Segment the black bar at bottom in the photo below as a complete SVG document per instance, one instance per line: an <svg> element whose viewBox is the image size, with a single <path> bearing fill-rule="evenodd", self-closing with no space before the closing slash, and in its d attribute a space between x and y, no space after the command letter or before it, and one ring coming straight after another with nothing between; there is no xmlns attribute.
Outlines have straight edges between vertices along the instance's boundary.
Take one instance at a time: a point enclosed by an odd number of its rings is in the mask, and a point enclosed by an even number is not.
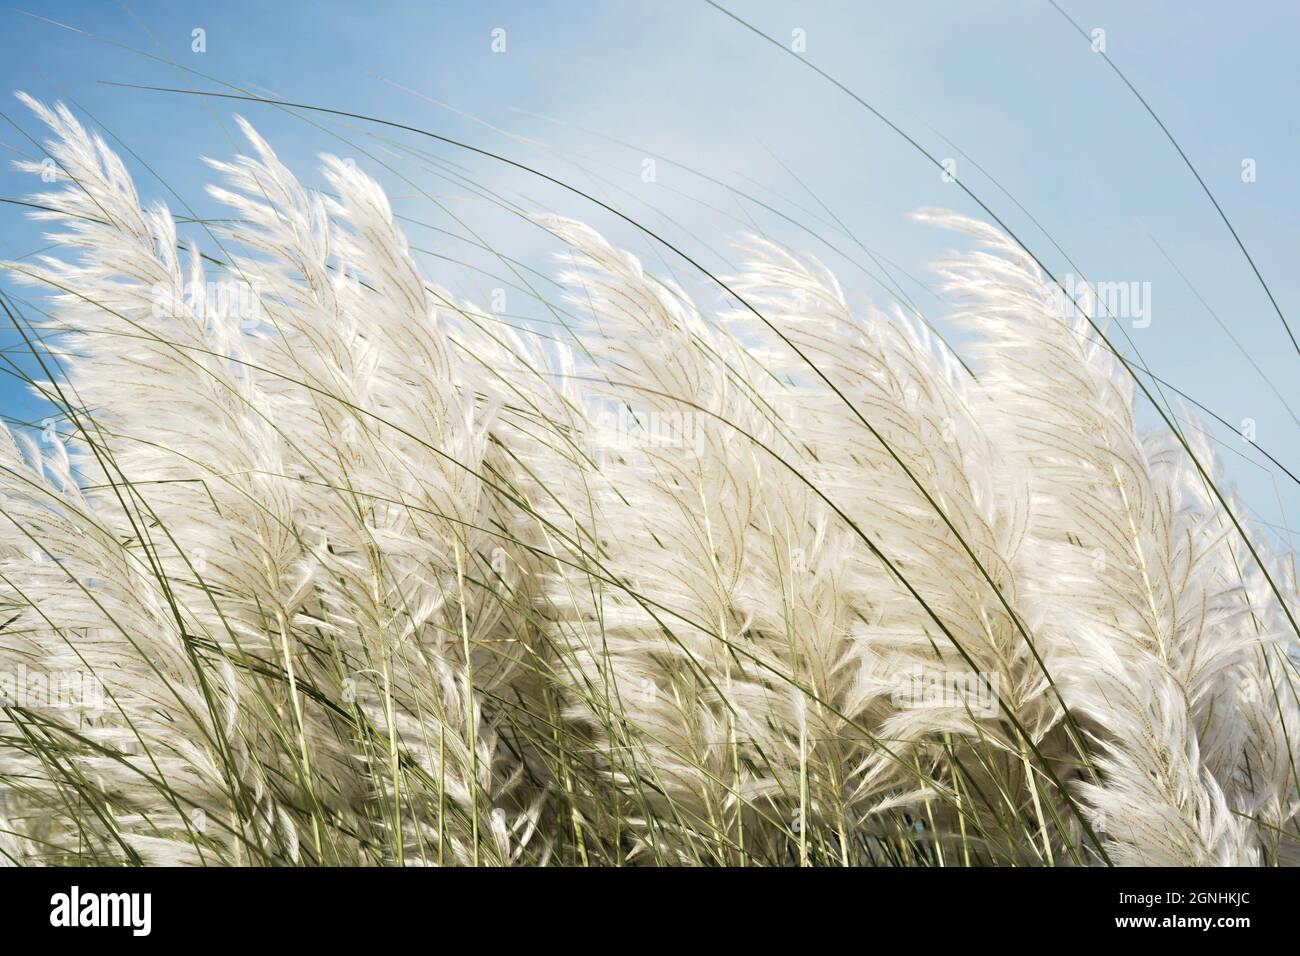
<svg viewBox="0 0 1300 956"><path fill-rule="evenodd" d="M127 945L153 942L262 945L281 942L384 946L400 941L435 948L481 944L495 948L516 940L546 946L617 946L633 940L669 947L728 946L750 939L772 947L781 938L834 934L840 945L871 946L903 933L918 940L979 942L981 934L1013 932L1004 940L1033 944L1035 932L1049 933L1040 940L1072 941L1102 937L1185 941L1191 934L1225 943L1257 931L1288 932L1295 927L1297 881L1290 871L1226 869L888 870L578 870L0 869L0 922L7 948L29 937L77 936L80 943L111 937Z"/></svg>

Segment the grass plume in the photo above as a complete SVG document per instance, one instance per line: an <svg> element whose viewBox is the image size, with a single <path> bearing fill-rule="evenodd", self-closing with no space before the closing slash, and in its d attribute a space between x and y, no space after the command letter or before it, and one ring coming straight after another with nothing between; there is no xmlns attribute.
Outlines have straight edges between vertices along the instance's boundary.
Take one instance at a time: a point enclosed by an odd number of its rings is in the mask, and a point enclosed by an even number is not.
<svg viewBox="0 0 1300 956"><path fill-rule="evenodd" d="M578 221L537 215L558 246L568 338L546 337L453 294L424 275L381 187L349 160L323 158L328 194L307 189L244 120L249 155L211 163L223 259L182 244L167 208L143 204L122 161L67 110L25 100L54 134L48 149L67 184L29 199L63 253L4 265L52 298L48 315L33 323L6 299L5 312L42 364L35 390L61 413L39 441L20 429L0 432L0 672L79 676L98 692L55 707L15 685L0 717L0 856L11 863L882 865L1281 864L1297 858L1297 601L1293 562L1251 531L1199 432L1139 426L1131 369L1105 338L1106 315L1064 314L1040 265L1000 229L937 209L916 216L975 241L936 266L970 347L970 370L912 309L856 309L827 268L756 236L742 238L727 304L709 307Z"/></svg>

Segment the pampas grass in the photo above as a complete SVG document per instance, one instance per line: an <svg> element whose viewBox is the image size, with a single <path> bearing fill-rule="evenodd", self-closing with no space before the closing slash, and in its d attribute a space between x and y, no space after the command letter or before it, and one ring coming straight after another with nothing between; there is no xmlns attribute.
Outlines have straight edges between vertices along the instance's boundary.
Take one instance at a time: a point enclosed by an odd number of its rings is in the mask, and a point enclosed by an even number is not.
<svg viewBox="0 0 1300 956"><path fill-rule="evenodd" d="M1037 264L998 230L952 213L925 209L918 218L969 235L976 247L939 264L976 375L911 315L856 309L820 263L750 236L724 306L706 306L580 222L537 216L556 241L574 334L559 342L516 328L422 276L382 189L351 162L324 158L328 195L306 190L246 122L249 155L214 163L212 196L230 208L218 251L185 247L166 208L142 205L123 163L67 110L25 100L54 133L49 151L69 183L31 198L64 253L6 268L51 296L50 313L32 326L5 300L45 371L35 387L62 415L41 441L20 430L0 432L0 671L82 674L103 696L56 708L8 699L0 723L0 856L14 864L914 865L1287 864L1297 860L1297 600L1293 563L1251 532L1198 431L1138 427L1131 370L1105 338L1105 314L1065 314ZM213 287L246 290L244 298L193 294Z"/></svg>

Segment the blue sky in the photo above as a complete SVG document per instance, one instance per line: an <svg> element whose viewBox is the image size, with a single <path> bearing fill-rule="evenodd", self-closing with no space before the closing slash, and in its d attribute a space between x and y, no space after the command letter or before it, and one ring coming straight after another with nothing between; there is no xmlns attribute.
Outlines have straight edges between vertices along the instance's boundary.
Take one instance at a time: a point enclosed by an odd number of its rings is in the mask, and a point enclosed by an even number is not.
<svg viewBox="0 0 1300 956"><path fill-rule="evenodd" d="M464 223L504 254L545 272L555 242L483 198L483 189L530 208L549 207L584 219L710 298L687 266L593 205L499 163L407 134L257 105L124 89L101 81L258 93L392 119L491 149L571 183L635 217L715 271L728 271L728 238L754 228L825 259L851 291L887 302L883 288L838 252L754 201L776 208L874 269L851 237L888 259L891 272L924 313L939 319L943 305L907 276L931 282L926 265L955 240L905 218L917 206L942 205L975 214L978 208L880 121L824 79L699 0L662 2L120 3L0 1L0 86L65 101L114 137L144 196L204 215L221 215L201 190L208 178L199 156L227 157L239 147L230 114L243 112L308 182L318 152L353 156L388 187L432 278L482 301L500 281L447 261L452 258L500 275L503 264L470 248ZM1071 269L1036 225L969 160L995 177L1093 280L1150 282L1151 323L1127 330L1150 368L1233 423L1254 419L1258 443L1298 473L1297 355L1249 266L1195 180L1138 101L1047 1L778 4L732 0L731 9L786 44L802 29L805 56L886 114L939 158L955 157L958 177L996 211L1056 273ZM1300 70L1293 49L1300 8L1285 3L1203 4L1057 1L1087 30L1105 29L1106 49L1173 132L1231 219L1292 325L1300 334L1300 271L1294 267L1300 198L1293 167L1300 145L1295 96ZM1215 425L1230 473L1253 511L1272 526L1291 522L1300 504L1295 486L1230 431ZM40 185L10 169L8 160L36 152L22 132L0 118L0 197L19 197ZM21 257L45 245L17 207L0 204L0 258ZM38 419L42 409L10 379L0 380L0 413ZM4 97L3 115L35 139L41 134L19 103ZM509 309L527 317L538 311L518 295ZM1256 163L1256 182L1241 182L1246 157ZM505 52L492 52L493 29L505 30ZM205 31L205 52L191 49L195 28ZM643 181L646 159L655 159L654 182Z"/></svg>

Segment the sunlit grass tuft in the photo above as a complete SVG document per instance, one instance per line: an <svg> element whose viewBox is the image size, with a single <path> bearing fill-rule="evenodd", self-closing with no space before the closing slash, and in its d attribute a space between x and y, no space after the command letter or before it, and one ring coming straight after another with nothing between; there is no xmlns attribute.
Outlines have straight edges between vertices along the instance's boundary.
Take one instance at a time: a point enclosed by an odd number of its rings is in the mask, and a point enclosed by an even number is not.
<svg viewBox="0 0 1300 956"><path fill-rule="evenodd" d="M829 270L757 236L742 241L724 307L709 309L583 224L535 215L561 249L561 302L545 301L537 274L507 263L518 286L543 300L554 324L537 326L461 300L425 275L382 189L354 163L324 158L327 192L308 191L242 120L252 155L212 163L229 219L206 221L216 252L186 248L167 209L142 205L121 160L67 111L29 103L56 134L49 149L67 185L30 198L64 253L6 267L50 298L44 314L4 298L2 309L42 370L30 385L60 413L43 435L5 430L0 443L0 670L18 675L0 721L0 853L16 864L906 865L1287 864L1297 856L1296 585L1292 563L1250 532L1199 431L1138 428L1132 367L1105 339L1106 315L1060 315L1040 265L998 230L941 210L918 215L975 241L938 267L970 343L967 366L914 310L855 310ZM79 694L55 696L50 678L77 674Z"/></svg>

